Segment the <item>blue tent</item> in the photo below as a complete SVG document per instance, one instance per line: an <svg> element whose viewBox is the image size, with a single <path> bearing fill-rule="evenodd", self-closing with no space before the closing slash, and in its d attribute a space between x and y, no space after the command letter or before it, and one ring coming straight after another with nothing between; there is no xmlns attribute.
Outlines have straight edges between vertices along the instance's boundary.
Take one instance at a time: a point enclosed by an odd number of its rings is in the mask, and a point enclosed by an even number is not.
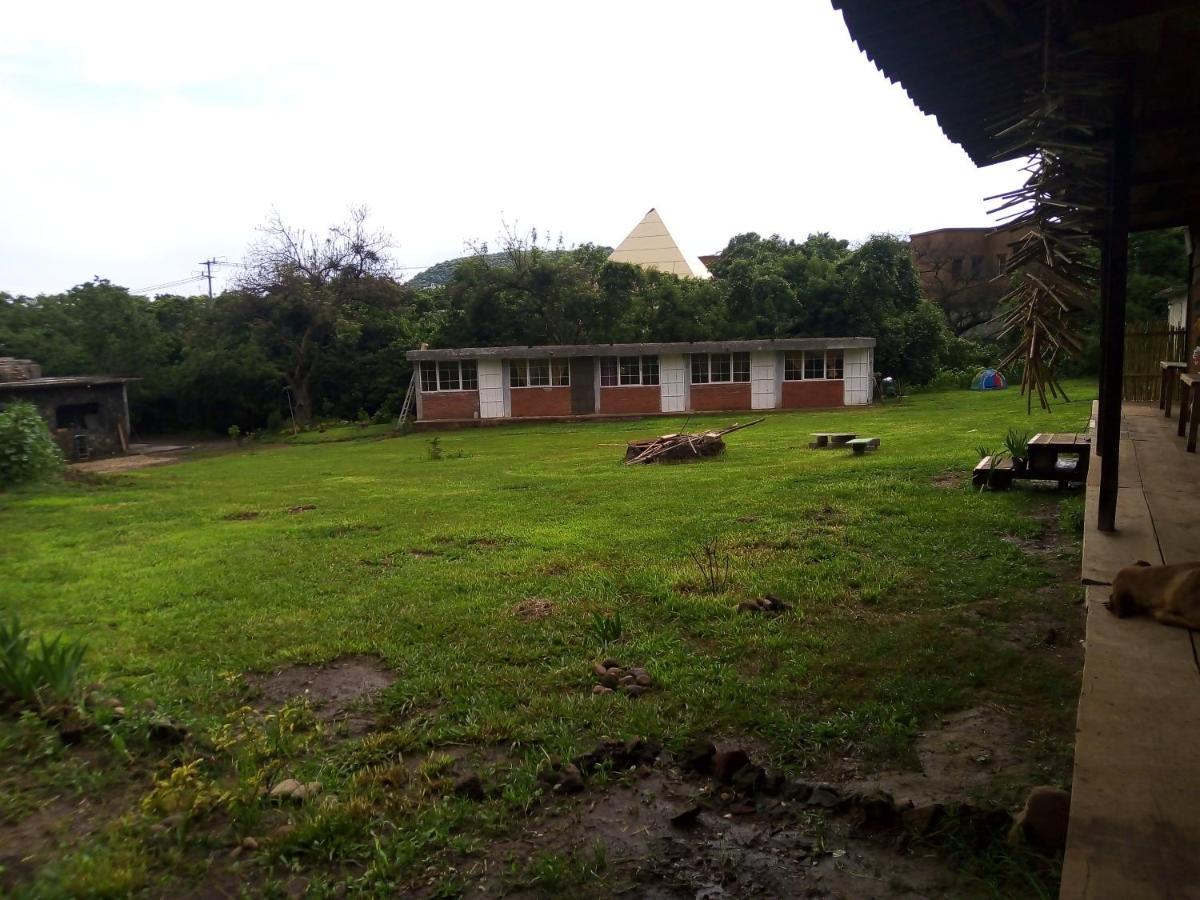
<svg viewBox="0 0 1200 900"><path fill-rule="evenodd" d="M1007 383L1003 375L996 369L988 368L980 371L973 380L971 386L971 390L998 390L1007 388Z"/></svg>

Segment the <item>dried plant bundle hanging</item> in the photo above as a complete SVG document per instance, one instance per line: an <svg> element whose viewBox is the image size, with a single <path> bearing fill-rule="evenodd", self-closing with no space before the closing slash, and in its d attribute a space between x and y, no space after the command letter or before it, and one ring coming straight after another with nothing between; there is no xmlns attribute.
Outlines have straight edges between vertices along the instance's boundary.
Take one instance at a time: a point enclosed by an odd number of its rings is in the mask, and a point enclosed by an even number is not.
<svg viewBox="0 0 1200 900"><path fill-rule="evenodd" d="M1097 61L1074 58L1069 71L1055 78L1047 72L1043 91L1031 100L1025 113L998 128L999 156L1009 156L1015 149L1036 147L1036 152L1024 170L1027 179L1020 188L987 199L1002 201L991 213L1004 213L1010 228L1022 235L1015 244L1002 277L1012 276L1012 287L1002 300L1001 313L992 321L999 325L998 337L1014 334L1020 336L1015 347L998 365L1002 369L1024 359L1021 387L1030 411L1035 391L1043 408L1050 409L1049 397L1068 399L1054 372L1059 361L1082 352L1079 319L1094 311L1097 273L1093 260L1093 236L1102 223L1105 207L1105 176L1109 158L1101 138L1108 126L1111 90ZM1046 52L1047 67L1053 54Z"/></svg>

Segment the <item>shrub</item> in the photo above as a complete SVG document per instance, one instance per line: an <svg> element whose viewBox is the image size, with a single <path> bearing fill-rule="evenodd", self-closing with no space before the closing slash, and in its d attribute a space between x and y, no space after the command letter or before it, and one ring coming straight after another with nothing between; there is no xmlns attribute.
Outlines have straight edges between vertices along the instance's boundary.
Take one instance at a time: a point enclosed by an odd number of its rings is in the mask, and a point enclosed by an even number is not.
<svg viewBox="0 0 1200 900"><path fill-rule="evenodd" d="M731 560L729 556L721 552L717 539L713 538L703 543L700 548L690 553L690 557L700 573L704 589L711 594L722 594L729 588Z"/></svg>
<svg viewBox="0 0 1200 900"><path fill-rule="evenodd" d="M32 404L22 402L14 404L0 411L0 489L48 476L60 468L63 460L61 452L53 440L42 416Z"/></svg>
<svg viewBox="0 0 1200 900"><path fill-rule="evenodd" d="M79 694L81 670L85 647L80 641L64 640L60 635L48 641L43 635L35 646L15 615L0 624L0 699L12 701L29 708L44 708L68 703Z"/></svg>

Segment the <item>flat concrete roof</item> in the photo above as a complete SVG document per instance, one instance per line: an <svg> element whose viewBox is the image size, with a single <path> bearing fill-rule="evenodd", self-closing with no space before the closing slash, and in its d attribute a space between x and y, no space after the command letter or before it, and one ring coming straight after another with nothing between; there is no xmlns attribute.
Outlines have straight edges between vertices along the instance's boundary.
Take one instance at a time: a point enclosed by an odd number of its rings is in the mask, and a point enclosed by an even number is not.
<svg viewBox="0 0 1200 900"><path fill-rule="evenodd" d="M141 379L131 376L103 375L94 376L79 376L47 377L9 381L0 381L0 393L14 390L18 391L61 388L62 387L89 387L114 384L122 384Z"/></svg>
<svg viewBox="0 0 1200 900"><path fill-rule="evenodd" d="M687 342L520 346L412 350L406 353L407 360L418 361L494 358L551 358L560 357L640 355L682 353L743 352L772 350L872 349L877 341L870 337L830 337L826 338L792 338L732 341L705 341Z"/></svg>

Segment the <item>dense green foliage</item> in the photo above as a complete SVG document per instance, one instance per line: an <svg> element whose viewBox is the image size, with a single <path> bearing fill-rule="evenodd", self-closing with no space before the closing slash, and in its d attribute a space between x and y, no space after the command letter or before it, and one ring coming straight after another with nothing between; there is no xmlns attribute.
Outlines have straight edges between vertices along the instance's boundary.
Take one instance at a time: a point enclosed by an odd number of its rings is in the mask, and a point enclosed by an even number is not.
<svg viewBox="0 0 1200 900"><path fill-rule="evenodd" d="M48 640L44 635L35 643L21 625L17 615L11 615L5 620L0 620L0 704L14 702L25 708L43 710L67 703L81 693L80 677L86 648L82 641L65 639L60 635Z"/></svg>
<svg viewBox="0 0 1200 900"><path fill-rule="evenodd" d="M25 482L45 477L58 469L62 462L62 454L50 435L46 422L32 404L21 402L12 404L0 410L0 490Z"/></svg>
<svg viewBox="0 0 1200 900"><path fill-rule="evenodd" d="M395 279L385 236L365 229L365 211L356 211L350 221L317 238L272 220L249 253L236 286L215 298L174 296L142 297L100 279L51 296L18 297L0 293L0 354L36 359L49 375L112 372L141 376L129 389L135 426L144 431L207 429L223 434L234 423L244 432L280 426L293 411L299 421L396 413L412 372L403 354L423 342L443 346L859 335L877 338L876 369L912 386L926 382L943 369L966 370L996 359L997 349L967 343L950 335L940 309L923 297L908 245L893 235L875 235L856 247L822 232L799 242L749 233L733 237L712 268L712 280L685 279L607 261L607 248L544 249L531 240L510 237L504 250L456 262L441 288L416 289ZM1172 248L1153 242L1143 249L1135 240L1135 279L1140 258L1155 272L1174 260ZM1137 296L1153 296L1163 285L1151 278L1137 288Z"/></svg>
<svg viewBox="0 0 1200 900"><path fill-rule="evenodd" d="M1054 431L1082 428L1090 411L1091 386L1073 382L1074 401L1027 420L1019 392L925 394L860 410L778 413L730 438L726 457L683 466L621 466L624 441L678 427L667 420L479 429L442 434L443 457L432 461L424 434L381 440L356 427L327 429L329 443L265 446L128 473L106 482L28 488L0 495L0 593L32 629L89 638L89 676L117 691L130 715L112 730L134 748L143 698L188 726L196 741L125 760L99 734L83 755L49 758L19 741L32 725L0 717L0 809L19 821L43 805L86 796L99 811L92 835L51 847L26 873L33 896L180 895L227 872L230 893L268 894L241 879L304 876L334 895L332 882L361 877L360 890L394 896L416 882L453 877L463 845L504 868L514 835L530 835L556 798L536 795L538 766L591 748L600 737L652 736L676 746L697 733L751 744L756 761L811 780L828 772L916 766L913 740L950 712L983 706L1014 717L1022 777L1000 776L982 794L1015 809L1033 783L1069 784L1079 673L1079 637L1078 536L1055 526L1063 492L1024 489L982 495L967 484L978 441L999 445L1011 425ZM235 740L254 676L293 662L323 662L345 654L376 655L398 680L380 696L376 730L361 736L305 726L253 755ZM264 836L279 820L264 789L286 776L319 781L342 801L334 812L314 801L285 808L298 828L249 856L255 864L228 871L228 850L242 835ZM464 802L440 779L420 780L420 799L371 775L449 752L483 774L489 798ZM659 686L639 700L593 696L592 663L609 654L648 667ZM192 773L226 800L191 804L184 824L155 839L166 805L152 779L189 778ZM816 430L850 430L883 438L880 451L866 456L796 450ZM711 594L693 556L710 542L731 563ZM737 603L767 594L792 607L777 618L737 612ZM605 794L596 788L571 808L582 811ZM991 895L1029 897L1028 884ZM699 429L729 421L708 415L693 423ZM599 891L567 888L559 896L591 896ZM93 761L87 775L70 768L79 759ZM1058 647L1044 644L1046 629L1058 630ZM1040 548L1057 540L1061 558ZM545 613L522 614L533 600Z"/></svg>

